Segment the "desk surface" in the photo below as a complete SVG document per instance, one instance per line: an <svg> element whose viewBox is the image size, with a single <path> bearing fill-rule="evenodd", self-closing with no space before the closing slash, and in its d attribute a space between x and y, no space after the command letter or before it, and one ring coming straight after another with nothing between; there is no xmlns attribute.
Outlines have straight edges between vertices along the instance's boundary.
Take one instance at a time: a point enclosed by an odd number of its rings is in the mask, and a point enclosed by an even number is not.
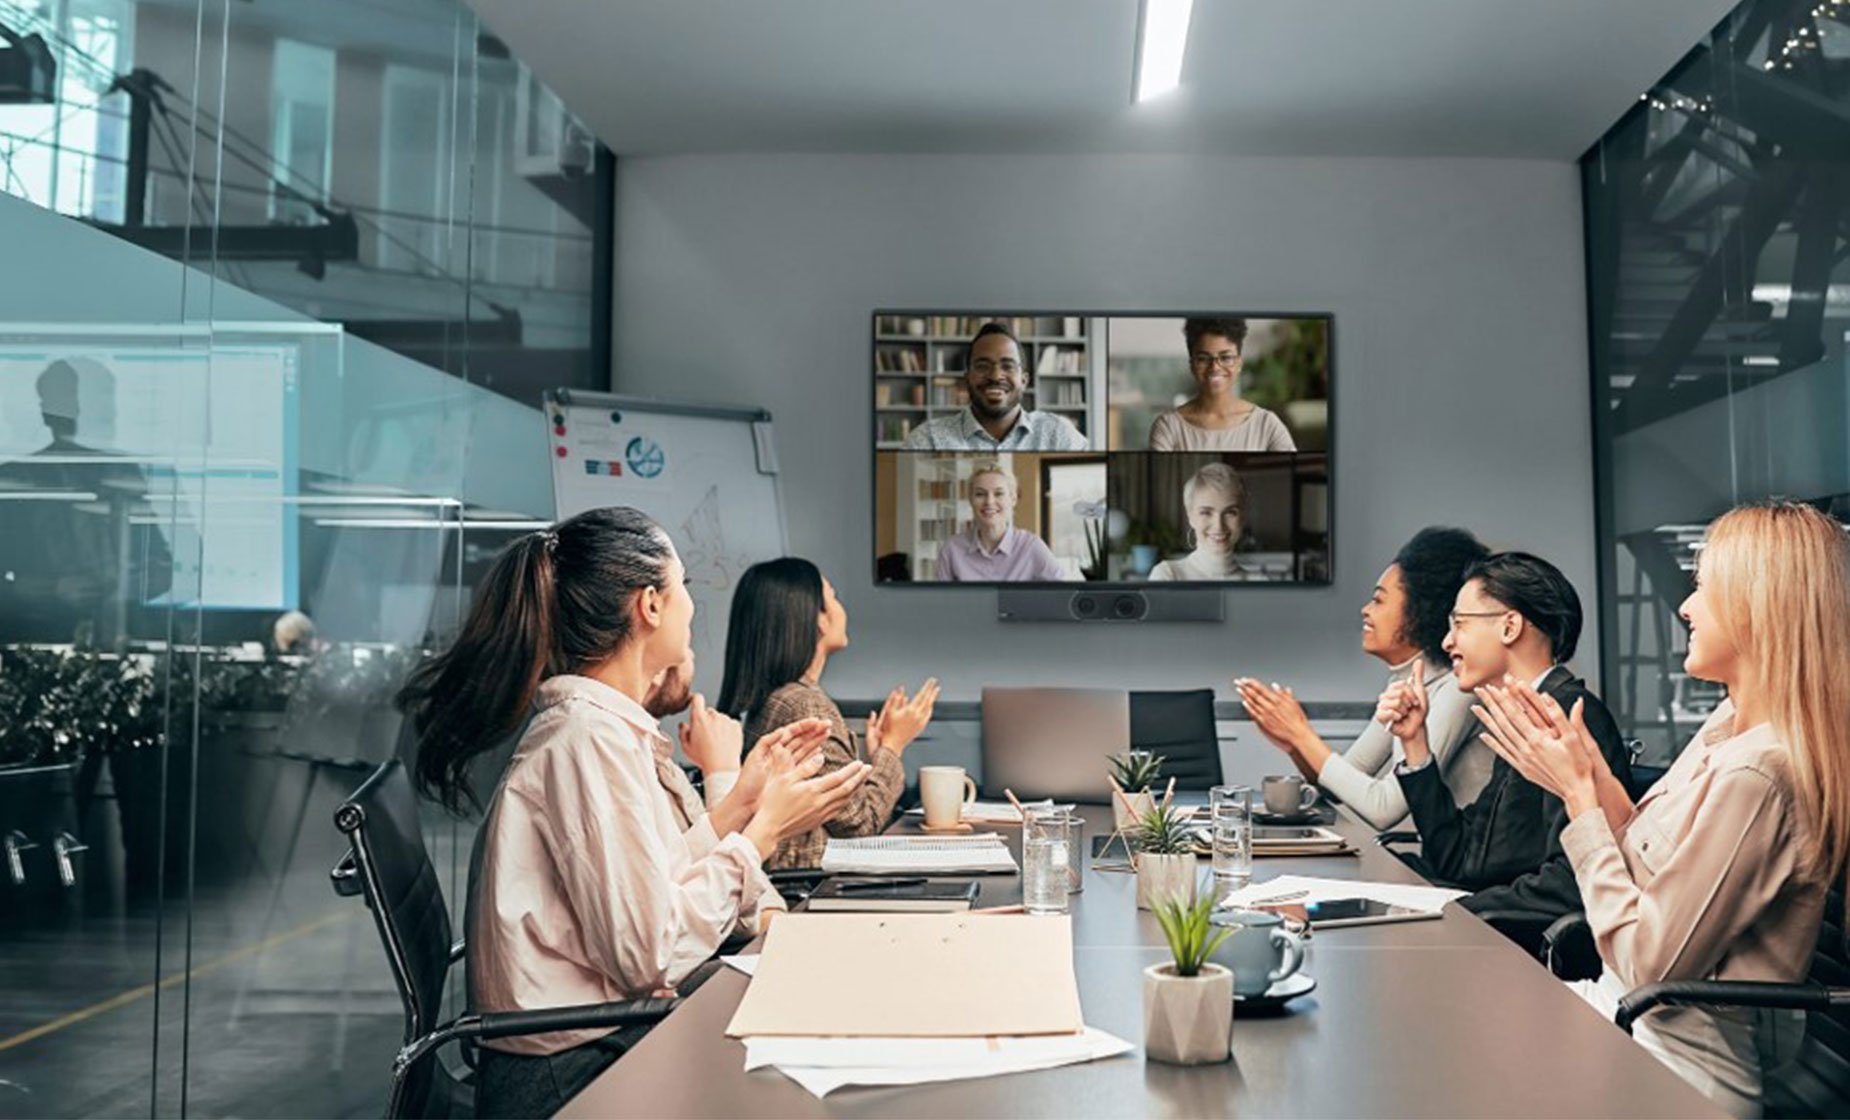
<svg viewBox="0 0 1850 1120"><path fill-rule="evenodd" d="M1439 920L1318 931L1304 967L1319 987L1280 1018L1235 1018L1232 1062L1184 1069L1145 1061L1141 1053L1060 1069L922 1086L843 1089L820 1101L774 1071L743 1072L743 1045L723 1035L748 979L724 968L639 1044L568 1104L561 1117L883 1117L1266 1116L1271 1117L1580 1116L1693 1117L1722 1113L1495 931L1455 906ZM1141 1046L1141 969L1167 954L1155 919L1134 907L1134 875L1088 870L1084 891L1072 896L1076 970L1086 1022ZM1336 826L1363 849L1360 857L1260 860L1257 878L1289 873L1418 883L1398 860L1374 847L1367 827L1345 818ZM1019 902L1018 878L986 877L979 906ZM1110 817L1103 809L1084 809L1090 834Z"/></svg>

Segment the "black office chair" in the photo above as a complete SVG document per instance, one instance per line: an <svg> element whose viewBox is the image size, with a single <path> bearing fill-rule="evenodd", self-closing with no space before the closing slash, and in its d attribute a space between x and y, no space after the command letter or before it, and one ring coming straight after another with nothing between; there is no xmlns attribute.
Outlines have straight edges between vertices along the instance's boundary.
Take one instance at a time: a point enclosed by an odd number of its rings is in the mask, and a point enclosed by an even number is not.
<svg viewBox="0 0 1850 1120"><path fill-rule="evenodd" d="M464 941L451 942L451 924L435 869L423 844L416 796L400 760L380 766L336 811L335 824L349 839L350 851L330 873L336 892L344 896L363 895L373 916L404 1006L406 1021L404 1045L394 1059L386 1117L465 1117L473 1115L473 1084L469 1074L455 1074L436 1059L440 1048L453 1040L483 1040L566 1030L611 1029L651 1024L665 1017L679 1002L674 999L649 999L521 1012L465 1013L445 1023L437 1022L449 967L464 955Z"/></svg>
<svg viewBox="0 0 1850 1120"><path fill-rule="evenodd" d="M1623 996L1613 1019L1628 1034L1637 1020L1657 1007L1699 1004L1798 1010L1806 1012L1806 1034L1799 1053L1788 1066L1766 1071L1764 1108L1768 1117L1817 1117L1850 1116L1850 945L1845 944L1845 896L1840 888L1831 892L1807 979L1800 983L1736 981L1669 981L1643 985ZM1549 934L1555 938L1592 938L1584 914L1577 913L1560 920Z"/></svg>
<svg viewBox="0 0 1850 1120"><path fill-rule="evenodd" d="M1130 744L1133 748L1164 756L1163 778L1174 778L1178 789L1207 790L1222 783L1223 779L1212 689L1180 691L1133 691L1129 693Z"/></svg>

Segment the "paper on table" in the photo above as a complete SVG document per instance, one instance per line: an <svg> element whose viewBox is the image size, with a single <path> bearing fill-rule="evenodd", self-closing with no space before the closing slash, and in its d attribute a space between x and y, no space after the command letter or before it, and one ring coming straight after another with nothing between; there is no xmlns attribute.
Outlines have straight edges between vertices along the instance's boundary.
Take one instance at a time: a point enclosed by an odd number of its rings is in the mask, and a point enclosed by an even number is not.
<svg viewBox="0 0 1850 1120"><path fill-rule="evenodd" d="M1076 1035L966 1039L869 1038L863 1039L747 1039L747 1071L771 1065L819 1098L846 1085L899 1085L972 1078L1051 1068L1115 1056L1133 1051L1133 1044L1091 1027Z"/></svg>
<svg viewBox="0 0 1850 1120"><path fill-rule="evenodd" d="M945 874L1018 873L1019 867L998 833L983 833L971 835L935 836L888 835L854 838L828 838L819 866L827 873L881 874L892 873Z"/></svg>
<svg viewBox="0 0 1850 1120"><path fill-rule="evenodd" d="M1294 905L1331 899L1362 898L1428 912L1438 912L1448 903L1463 896L1468 892L1443 888L1361 881L1282 875L1262 883L1254 883L1230 892L1223 899L1220 905L1242 907L1273 902L1288 902Z"/></svg>
<svg viewBox="0 0 1850 1120"><path fill-rule="evenodd" d="M736 955L724 955L720 957L721 962L749 976L755 975L756 969L760 958L758 954L738 954Z"/></svg>
<svg viewBox="0 0 1850 1120"><path fill-rule="evenodd" d="M726 1031L729 1037L808 1036L979 1038L989 1035L1072 1035L1084 1028L1073 961L1071 922L1067 917L905 913L798 913L781 916L767 931L756 973Z"/></svg>
<svg viewBox="0 0 1850 1120"><path fill-rule="evenodd" d="M1020 823L1022 817L1012 803L978 800L963 806L962 819L969 822L990 823ZM1073 803L1056 804L1049 798L1036 801L1023 802L1022 807L1029 811L1049 809L1071 813L1077 806ZM910 816L923 816L923 807L916 807L907 811Z"/></svg>

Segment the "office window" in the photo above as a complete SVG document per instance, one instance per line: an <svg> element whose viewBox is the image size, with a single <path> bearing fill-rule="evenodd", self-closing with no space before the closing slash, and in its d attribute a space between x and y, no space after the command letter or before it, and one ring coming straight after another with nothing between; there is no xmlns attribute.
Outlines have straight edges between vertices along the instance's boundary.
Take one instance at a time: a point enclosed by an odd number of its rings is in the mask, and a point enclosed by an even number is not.
<svg viewBox="0 0 1850 1120"><path fill-rule="evenodd" d="M446 270L448 196L453 187L450 171L450 105L448 81L436 72L406 66L388 65L385 71L381 139L381 213L378 220L377 260L381 268L432 273Z"/></svg>
<svg viewBox="0 0 1850 1120"><path fill-rule="evenodd" d="M272 73L273 140L270 218L289 224L306 224L317 219L310 202L325 203L332 171L335 82L335 52L330 49L281 38L275 44Z"/></svg>
<svg viewBox="0 0 1850 1120"><path fill-rule="evenodd" d="M1668 760L1720 700L1718 690L1683 673L1688 634L1674 612L1689 590L1704 525L1733 505L1776 496L1810 501L1842 519L1850 516L1850 260L1839 249L1850 186L1850 93L1840 76L1850 52L1850 7L1747 0L1655 86L1582 159L1587 236L1600 562L1600 613L1604 698L1628 734L1642 741L1647 763Z"/></svg>

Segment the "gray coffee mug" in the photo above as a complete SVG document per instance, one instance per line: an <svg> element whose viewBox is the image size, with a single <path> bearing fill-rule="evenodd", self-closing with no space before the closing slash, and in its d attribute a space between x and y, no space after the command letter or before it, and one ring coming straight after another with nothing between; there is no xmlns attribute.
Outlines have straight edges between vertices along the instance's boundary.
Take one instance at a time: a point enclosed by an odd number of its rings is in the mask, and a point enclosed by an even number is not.
<svg viewBox="0 0 1850 1120"><path fill-rule="evenodd" d="M1295 974L1303 964L1303 941L1283 927L1283 919L1275 913L1244 910L1217 910L1210 919L1216 927L1235 926L1240 927L1216 949L1210 959L1233 970L1235 992L1242 996L1261 996L1274 984Z"/></svg>
<svg viewBox="0 0 1850 1120"><path fill-rule="evenodd" d="M1319 801L1319 792L1315 786L1307 786L1299 775L1267 776L1263 782L1263 798L1267 812L1279 816L1292 816L1306 811Z"/></svg>

